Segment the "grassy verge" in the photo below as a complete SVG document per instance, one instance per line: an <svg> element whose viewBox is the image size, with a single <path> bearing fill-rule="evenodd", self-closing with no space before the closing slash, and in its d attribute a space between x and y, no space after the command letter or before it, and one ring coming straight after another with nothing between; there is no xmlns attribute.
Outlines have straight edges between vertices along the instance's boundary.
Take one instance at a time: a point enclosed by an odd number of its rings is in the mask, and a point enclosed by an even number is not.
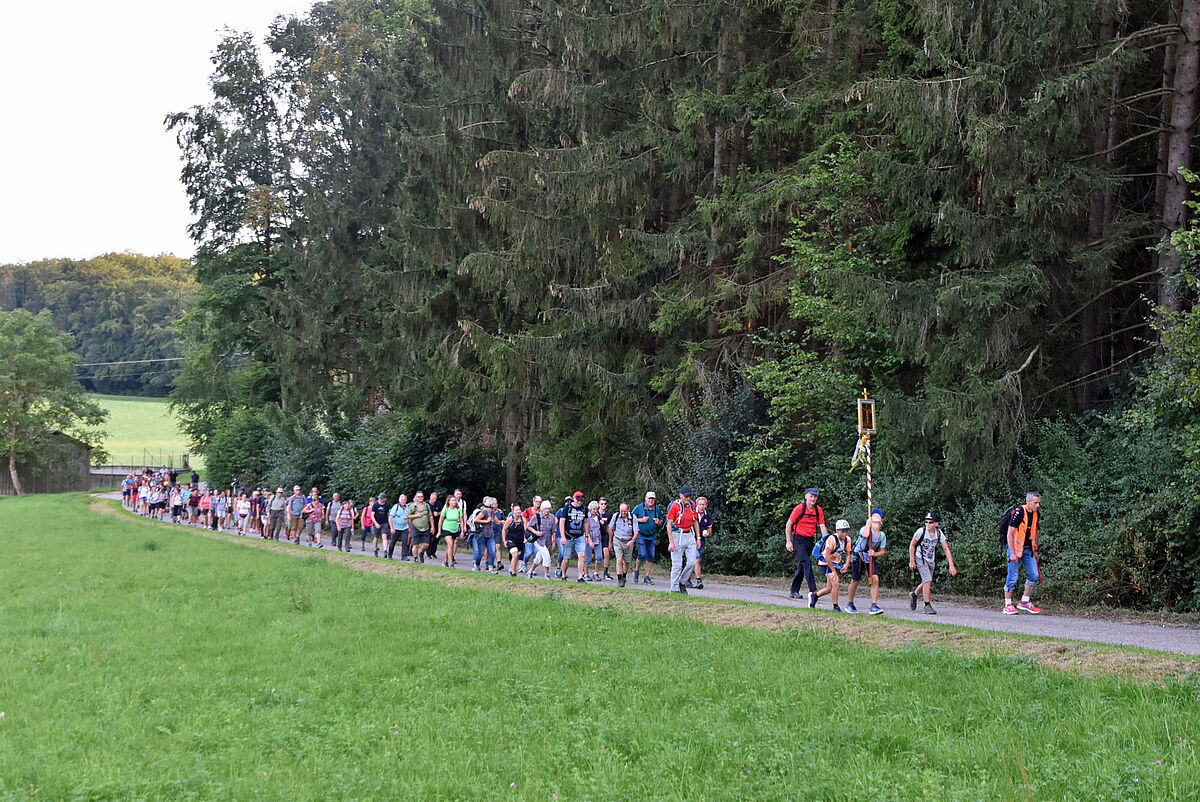
<svg viewBox="0 0 1200 802"><path fill-rule="evenodd" d="M173 457L175 467L179 467L181 455L189 451L186 440L170 412L167 399L108 395L90 395L92 399L109 411L109 418L105 425L108 432L104 445L115 464L147 465L158 466ZM193 466L203 468L200 458L197 454L192 460Z"/></svg>
<svg viewBox="0 0 1200 802"><path fill-rule="evenodd" d="M1190 679L1157 686L1050 671L1027 660L985 654L974 658L917 646L883 650L822 632L710 626L684 617L574 604L549 591L540 596L358 572L314 555L297 559L144 522L91 514L82 495L0 500L3 647L0 667L0 794L14 798L370 798L799 798L803 799L1032 798L1196 798L1200 775L1191 740L1200 724L1200 684Z"/></svg>

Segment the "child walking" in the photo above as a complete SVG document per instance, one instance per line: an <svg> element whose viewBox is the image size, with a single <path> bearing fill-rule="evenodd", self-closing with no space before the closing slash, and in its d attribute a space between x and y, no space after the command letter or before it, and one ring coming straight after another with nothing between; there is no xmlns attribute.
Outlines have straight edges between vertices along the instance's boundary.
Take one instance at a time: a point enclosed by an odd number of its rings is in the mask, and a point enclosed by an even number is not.
<svg viewBox="0 0 1200 802"><path fill-rule="evenodd" d="M940 521L939 514L931 511L926 514L923 527L917 529L910 543L910 552L909 568L919 573L921 582L910 594L910 609L916 611L918 596L923 594L925 614L936 615L936 611L931 605L931 589L937 548L940 543L947 560L950 576L956 576L957 570L946 537L938 525Z"/></svg>

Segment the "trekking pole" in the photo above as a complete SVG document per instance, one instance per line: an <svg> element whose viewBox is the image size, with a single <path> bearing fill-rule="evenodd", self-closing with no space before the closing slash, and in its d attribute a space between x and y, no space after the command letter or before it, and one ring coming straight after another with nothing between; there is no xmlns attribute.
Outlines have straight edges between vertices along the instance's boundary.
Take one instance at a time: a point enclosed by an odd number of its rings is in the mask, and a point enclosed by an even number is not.
<svg viewBox="0 0 1200 802"><path fill-rule="evenodd" d="M874 570L874 557L870 554L873 550L873 529L871 525L871 511L873 507L872 467L871 458L871 438L869 433L864 435L865 441L866 474L867 488L867 506L868 512L867 521L868 543L868 584L870 584L870 577Z"/></svg>

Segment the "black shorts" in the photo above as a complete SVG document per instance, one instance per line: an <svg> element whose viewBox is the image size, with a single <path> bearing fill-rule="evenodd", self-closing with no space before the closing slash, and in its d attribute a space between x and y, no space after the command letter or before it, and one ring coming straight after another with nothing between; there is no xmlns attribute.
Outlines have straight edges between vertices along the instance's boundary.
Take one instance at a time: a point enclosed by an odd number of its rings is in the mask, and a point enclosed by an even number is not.
<svg viewBox="0 0 1200 802"><path fill-rule="evenodd" d="M422 532L414 528L412 528L411 542L413 546L430 544L432 535L431 531Z"/></svg>
<svg viewBox="0 0 1200 802"><path fill-rule="evenodd" d="M876 564L872 567L868 561L860 559L857 556L852 559L851 568L851 579L854 581L860 581L869 575L867 574L878 576L878 565Z"/></svg>
<svg viewBox="0 0 1200 802"><path fill-rule="evenodd" d="M182 513L182 505L172 505L171 512L174 517L180 517Z"/></svg>

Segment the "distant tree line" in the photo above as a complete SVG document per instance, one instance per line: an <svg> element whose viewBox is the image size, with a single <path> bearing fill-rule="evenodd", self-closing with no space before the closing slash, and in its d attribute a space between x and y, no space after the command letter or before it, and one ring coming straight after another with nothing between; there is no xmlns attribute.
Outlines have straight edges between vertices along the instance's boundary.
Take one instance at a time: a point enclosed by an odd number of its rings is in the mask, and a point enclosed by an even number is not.
<svg viewBox="0 0 1200 802"><path fill-rule="evenodd" d="M83 365L77 369L77 378L90 391L110 394L164 396L170 392L181 365L177 362L163 360L182 357L182 337L176 326L197 288L190 262L168 255L150 256L128 253L112 253L86 260L50 259L23 264L0 265L0 310L49 311L58 330L73 335L74 351ZM93 363L127 363L97 365Z"/></svg>
<svg viewBox="0 0 1200 802"><path fill-rule="evenodd" d="M185 158L182 179L192 203L200 289L186 317L190 355L173 399L201 450L254 415L278 431L325 437L332 460L382 412L421 422L466 449L491 449L510 499L549 489L667 487L686 479L713 499L719 529L711 554L723 567L750 572L780 569L782 515L803 488L816 483L829 510L861 518L865 504L861 475L846 473L854 444L854 399L865 386L880 400L875 496L901 534L933 505L964 540L964 587L989 587L1001 561L992 520L1029 485L1046 492L1047 575L1078 598L1125 603L1196 605L1199 432L1187 420L1188 333L1195 296L1187 174L1192 165L1200 67L1200 0L1165 3L1065 0L1047 2L727 0L566 3L519 0L333 0L271 25L266 64L251 33L230 34L213 55L212 102L167 117Z"/></svg>

